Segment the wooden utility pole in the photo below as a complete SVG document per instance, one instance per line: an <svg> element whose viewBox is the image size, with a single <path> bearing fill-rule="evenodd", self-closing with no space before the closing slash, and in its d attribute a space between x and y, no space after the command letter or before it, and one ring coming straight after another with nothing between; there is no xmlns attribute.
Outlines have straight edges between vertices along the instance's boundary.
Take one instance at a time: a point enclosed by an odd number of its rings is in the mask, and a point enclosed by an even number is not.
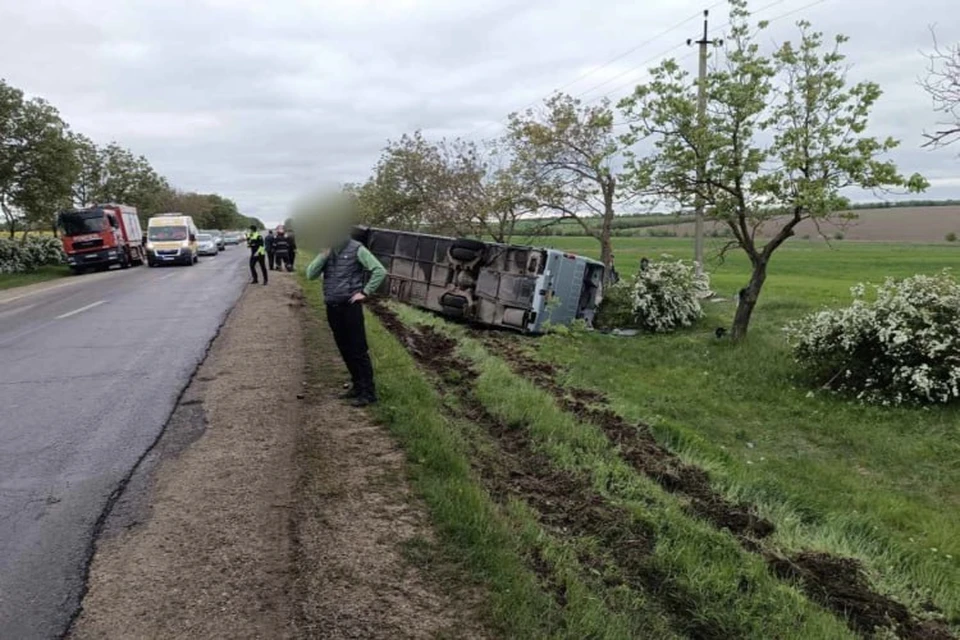
<svg viewBox="0 0 960 640"><path fill-rule="evenodd" d="M687 39L688 46L699 44L699 70L697 114L698 118L698 140L701 145L704 138L705 129L707 95L706 86L708 51L708 45L720 46L724 42L720 39L714 40L708 39L708 18L709 10L704 10L703 31L702 39L695 41ZM702 273L704 260L703 256L704 218L704 202L700 192L703 187L706 157L700 148L697 170L697 193L695 203L695 232L694 236L695 266L697 275Z"/></svg>

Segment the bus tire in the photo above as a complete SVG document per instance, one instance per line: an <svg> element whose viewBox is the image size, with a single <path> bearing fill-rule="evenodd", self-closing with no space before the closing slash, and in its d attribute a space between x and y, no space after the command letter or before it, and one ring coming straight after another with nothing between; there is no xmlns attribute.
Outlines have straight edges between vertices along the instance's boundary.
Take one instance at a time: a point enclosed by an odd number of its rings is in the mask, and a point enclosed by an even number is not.
<svg viewBox="0 0 960 640"><path fill-rule="evenodd" d="M457 318L462 318L465 314L465 309L462 307L451 306L445 305L441 305L443 315L450 317Z"/></svg>
<svg viewBox="0 0 960 640"><path fill-rule="evenodd" d="M469 305L469 300L465 297L460 295L449 293L445 293L440 300L440 304L445 308L449 307L454 309L463 310Z"/></svg>
<svg viewBox="0 0 960 640"><path fill-rule="evenodd" d="M462 262L472 262L478 258L483 252L486 247L485 243L481 241L472 239L462 238L454 241L450 248L450 255L452 259Z"/></svg>

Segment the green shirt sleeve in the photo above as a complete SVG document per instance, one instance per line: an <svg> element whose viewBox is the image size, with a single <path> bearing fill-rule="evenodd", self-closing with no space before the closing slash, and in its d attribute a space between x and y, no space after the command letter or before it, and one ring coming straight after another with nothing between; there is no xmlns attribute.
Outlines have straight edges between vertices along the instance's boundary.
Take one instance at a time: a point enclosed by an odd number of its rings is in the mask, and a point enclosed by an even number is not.
<svg viewBox="0 0 960 640"><path fill-rule="evenodd" d="M317 255L311 263L307 266L306 275L308 280L314 280L319 278L324 268L327 257L327 253L322 253Z"/></svg>
<svg viewBox="0 0 960 640"><path fill-rule="evenodd" d="M371 276L363 291L364 295L369 296L375 293L379 288L386 276L386 270L376 257L365 247L361 246L357 253L358 260L365 269L371 272Z"/></svg>

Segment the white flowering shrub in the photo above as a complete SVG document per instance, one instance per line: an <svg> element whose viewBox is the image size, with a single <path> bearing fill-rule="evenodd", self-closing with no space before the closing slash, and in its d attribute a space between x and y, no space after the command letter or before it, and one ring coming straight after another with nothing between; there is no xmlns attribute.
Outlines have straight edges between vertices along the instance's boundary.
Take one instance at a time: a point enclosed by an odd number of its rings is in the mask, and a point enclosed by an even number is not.
<svg viewBox="0 0 960 640"><path fill-rule="evenodd" d="M653 261L635 275L605 288L604 297L598 316L598 325L604 328L637 328L647 331L660 333L690 326L704 315L700 301L709 288L709 278L706 273L697 275L693 264L671 259L670 255L664 255L662 261Z"/></svg>
<svg viewBox="0 0 960 640"><path fill-rule="evenodd" d="M31 271L40 266L51 264L60 264L64 262L64 256L60 239L50 236L29 236L25 241L0 238L0 273L21 273Z"/></svg>
<svg viewBox="0 0 960 640"><path fill-rule="evenodd" d="M937 275L918 275L899 281L888 279L881 285L871 287L876 295L868 299L866 285L860 284L851 289L855 301L848 307L817 312L788 325L785 331L796 360L826 388L852 393L865 402L893 405L923 403L945 403L957 399L960 385L960 284L947 270Z"/></svg>

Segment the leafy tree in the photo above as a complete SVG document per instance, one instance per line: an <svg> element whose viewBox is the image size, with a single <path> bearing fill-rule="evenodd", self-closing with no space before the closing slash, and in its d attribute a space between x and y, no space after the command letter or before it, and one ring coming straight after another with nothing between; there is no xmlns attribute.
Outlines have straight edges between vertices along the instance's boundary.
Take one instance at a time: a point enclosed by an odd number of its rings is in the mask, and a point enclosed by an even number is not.
<svg viewBox="0 0 960 640"><path fill-rule="evenodd" d="M474 167L469 174L472 178L466 183L472 186L467 198L458 203L462 210L468 212L468 219L476 235L486 234L501 243L510 243L523 219L537 211L538 203L533 195L534 187L523 167L510 155L509 146L502 140L485 142L482 157L478 154L476 145L471 144L471 153L464 162ZM526 231L528 236L537 235L541 229L541 224L527 225Z"/></svg>
<svg viewBox="0 0 960 640"><path fill-rule="evenodd" d="M621 188L614 166L622 148L614 132L614 114L606 99L596 106L588 106L566 94L556 94L545 101L543 108L510 114L507 137L513 158L525 182L532 186L531 197L539 209L558 213L561 218L573 219L581 225L586 235L596 238L601 245L601 260L609 267L612 261L611 232L616 208L620 201ZM600 217L600 225L592 225L587 221L592 217Z"/></svg>
<svg viewBox="0 0 960 640"><path fill-rule="evenodd" d="M696 110L697 83L672 59L651 70L652 81L639 87L619 105L632 123L625 141L631 144L643 140L652 145L652 153L645 158L634 153L628 163L629 178L639 187L645 187L686 207L701 197L707 205L707 216L725 224L734 236L727 248L739 248L747 254L753 269L748 283L741 291L731 334L737 340L744 338L766 277L771 258L804 219L818 223L837 217L849 204L843 193L848 188L881 190L898 187L920 192L927 184L918 174L906 179L891 161L881 158L899 142L865 135L869 114L881 91L875 83L863 82L848 87L845 58L839 51L846 38L838 35L831 46L805 22L799 22L799 41L782 43L769 55L763 54L757 41L767 24L761 22L755 31L751 26L745 0L731 0L731 30L723 62L714 62L706 80L708 107L704 124L699 126ZM765 227L773 230L765 244L757 235ZM704 169L700 180L697 169L701 162Z"/></svg>
<svg viewBox="0 0 960 640"><path fill-rule="evenodd" d="M22 92L0 81L0 206L12 237L19 221L29 225L52 222L56 211L70 200L71 187L78 169L73 144L68 134L68 128L55 108L39 98L25 100Z"/></svg>
<svg viewBox="0 0 960 640"><path fill-rule="evenodd" d="M73 203L78 207L85 207L94 203L96 194L99 189L103 179L103 168L100 151L92 140L82 134L72 133L71 135L77 160L79 165L75 181L72 188Z"/></svg>
<svg viewBox="0 0 960 640"><path fill-rule="evenodd" d="M944 120L940 122L938 130L932 133L923 133L927 140L924 146L936 147L948 145L960 139L960 43L947 47L942 47L937 41L934 34L934 48L932 53L927 54L928 64L927 74L921 81L921 86L932 98L935 111L943 115Z"/></svg>
<svg viewBox="0 0 960 640"><path fill-rule="evenodd" d="M371 177L356 193L361 203L361 213L369 224L379 224L402 230L421 230L427 223L427 211L436 190L435 181L436 168L440 163L437 149L424 138L418 130L412 135L404 134L398 141L389 141L384 149Z"/></svg>
<svg viewBox="0 0 960 640"><path fill-rule="evenodd" d="M99 174L99 182L93 190L94 201L100 203L120 203L135 206L143 219L160 211L161 205L171 190L167 181L156 172L144 156L138 156L114 142L98 150Z"/></svg>
<svg viewBox="0 0 960 640"><path fill-rule="evenodd" d="M487 207L485 203L485 181L487 169L483 150L474 143L461 140L430 142L418 131L387 144L370 180L361 185L347 185L344 189L357 198L361 217L366 223L408 230L422 230L459 236L476 234L481 231Z"/></svg>

